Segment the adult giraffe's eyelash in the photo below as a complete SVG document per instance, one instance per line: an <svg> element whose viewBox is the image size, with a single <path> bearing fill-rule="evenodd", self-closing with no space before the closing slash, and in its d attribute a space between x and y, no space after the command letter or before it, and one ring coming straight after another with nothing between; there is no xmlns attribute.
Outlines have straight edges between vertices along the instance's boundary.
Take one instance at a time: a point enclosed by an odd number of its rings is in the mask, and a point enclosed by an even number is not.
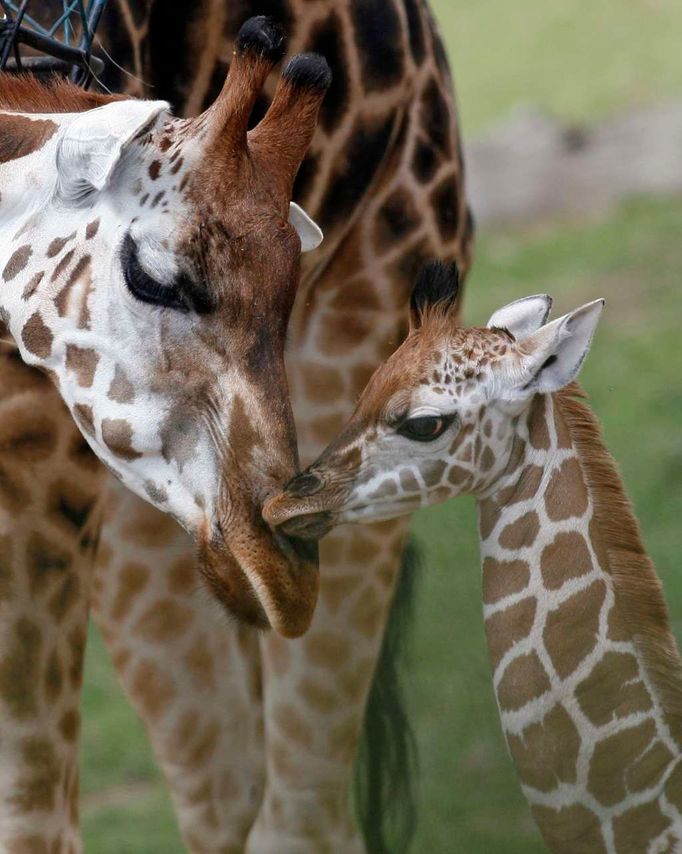
<svg viewBox="0 0 682 854"><path fill-rule="evenodd" d="M141 301L150 304L176 309L187 312L189 308L180 290L173 284L167 285L159 282L146 272L139 262L137 246L129 232L124 239L121 255L121 260L125 282L132 295Z"/></svg>

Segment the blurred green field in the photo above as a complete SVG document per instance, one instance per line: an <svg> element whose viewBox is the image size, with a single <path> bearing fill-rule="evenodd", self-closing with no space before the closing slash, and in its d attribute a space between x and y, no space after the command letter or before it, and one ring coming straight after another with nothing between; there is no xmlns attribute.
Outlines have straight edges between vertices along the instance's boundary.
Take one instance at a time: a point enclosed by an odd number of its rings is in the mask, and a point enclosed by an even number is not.
<svg viewBox="0 0 682 854"><path fill-rule="evenodd" d="M582 122L632 106L679 95L682 91L682 66L678 39L682 26L682 5L676 0L520 0L477 0L468 3L457 0L431 0L454 67L464 133L472 134L505 114L513 104L532 103L569 121Z"/></svg>
<svg viewBox="0 0 682 854"><path fill-rule="evenodd" d="M674 548L679 542L682 470L682 393L679 330L682 305L679 280L682 267L682 201L633 201L602 222L559 224L533 231L481 235L466 299L465 320L481 324L499 304L537 291L554 294L557 313L599 296L607 297L607 309L582 378L605 428L608 443L619 461L667 594L678 639L682 641L682 581ZM419 822L414 854L532 854L543 851L516 782L500 731L490 682L480 610L480 578L473 502L463 500L420 513L413 528L424 549L426 570L420 584L414 642L407 669L411 714L420 744ZM433 3L450 49L466 131L491 123L519 101L537 103L569 119L588 119L633 104L682 93L682 57L679 50L682 6L673 0L525 0L477 0L476 4L439 0ZM142 728L122 697L95 632L87 657L82 758L85 846L89 854L180 854L183 849Z"/></svg>

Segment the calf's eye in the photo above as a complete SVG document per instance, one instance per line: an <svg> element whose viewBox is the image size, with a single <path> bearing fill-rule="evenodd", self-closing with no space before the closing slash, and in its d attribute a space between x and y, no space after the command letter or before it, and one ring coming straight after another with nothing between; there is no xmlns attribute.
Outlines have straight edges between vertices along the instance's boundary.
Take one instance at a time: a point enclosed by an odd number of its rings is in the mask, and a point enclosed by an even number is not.
<svg viewBox="0 0 682 854"><path fill-rule="evenodd" d="M423 442L433 441L442 435L452 421L454 417L436 416L418 416L404 421L398 429L399 434L411 440Z"/></svg>

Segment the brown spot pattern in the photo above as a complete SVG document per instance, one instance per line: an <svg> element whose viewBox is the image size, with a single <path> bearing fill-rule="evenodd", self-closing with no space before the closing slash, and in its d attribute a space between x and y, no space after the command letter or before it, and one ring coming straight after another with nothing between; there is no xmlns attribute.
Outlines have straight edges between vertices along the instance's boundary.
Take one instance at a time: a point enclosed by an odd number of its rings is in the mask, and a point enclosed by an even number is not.
<svg viewBox="0 0 682 854"><path fill-rule="evenodd" d="M579 577L591 571L592 567L592 560L583 536L575 532L561 532L555 537L554 541L543 550L541 558L541 570L545 587L551 590L559 589L565 581Z"/></svg>
<svg viewBox="0 0 682 854"><path fill-rule="evenodd" d="M521 472L518 482L500 491L498 498L499 502L507 506L534 498L538 493L538 489L542 480L543 472L542 467L532 464L528 464Z"/></svg>
<svg viewBox="0 0 682 854"><path fill-rule="evenodd" d="M146 719L153 722L162 715L175 694L175 690L171 678L159 669L153 661L142 660L136 667L130 683L131 694L142 707Z"/></svg>
<svg viewBox="0 0 682 854"><path fill-rule="evenodd" d="M550 447L550 438L547 424L546 395L536 395L533 400L531 406L528 419L529 441L532 447L539 450L548 450Z"/></svg>
<svg viewBox="0 0 682 854"><path fill-rule="evenodd" d="M28 408L18 408L3 411L3 418L0 422L0 455L7 458L8 463L19 461L25 465L47 459L56 449L58 436L54 421L42 413Z"/></svg>
<svg viewBox="0 0 682 854"><path fill-rule="evenodd" d="M559 677L563 679L570 675L593 649L596 643L601 609L606 593L605 581L598 580L584 590L580 591L569 598L558 607L547 614L543 636L544 644Z"/></svg>
<svg viewBox="0 0 682 854"><path fill-rule="evenodd" d="M24 345L29 352L41 359L46 359L51 355L53 339L53 334L44 322L39 312L35 312L27 321L24 326L21 333L22 340Z"/></svg>
<svg viewBox="0 0 682 854"><path fill-rule="evenodd" d="M76 233L74 232L65 237L55 238L51 241L47 249L47 257L52 258L59 254L68 242L74 239Z"/></svg>
<svg viewBox="0 0 682 854"><path fill-rule="evenodd" d="M536 652L531 652L515 659L508 665L498 686L498 699L502 710L515 710L521 708L531 701L543 695L551 687L548 677Z"/></svg>
<svg viewBox="0 0 682 854"><path fill-rule="evenodd" d="M66 283L55 299L55 304L61 317L65 316L69 308L69 297L74 285L87 276L89 285L90 277L91 255L84 255L77 262L69 276ZM82 325L86 324L88 318L83 318Z"/></svg>
<svg viewBox="0 0 682 854"><path fill-rule="evenodd" d="M22 771L15 785L15 789L9 800L14 808L21 812L48 811L54 808L58 784L63 770L53 746L47 739L35 737L24 738L21 747Z"/></svg>
<svg viewBox="0 0 682 854"><path fill-rule="evenodd" d="M535 510L524 514L515 521L506 526L502 531L499 538L499 543L503 548L515 551L525 547L530 547L534 542L539 532L540 528L539 518Z"/></svg>
<svg viewBox="0 0 682 854"><path fill-rule="evenodd" d="M113 419L105 418L102 422L102 438L104 443L107 447L114 455L126 460L131 461L139 458L143 455L132 447L132 428L126 419Z"/></svg>
<svg viewBox="0 0 682 854"><path fill-rule="evenodd" d="M120 365L116 365L114 374L108 390L108 395L110 399L120 403L129 403L133 402L135 396L134 387L127 377Z"/></svg>
<svg viewBox="0 0 682 854"><path fill-rule="evenodd" d="M28 155L41 149L54 134L59 126L49 119L35 119L19 114L4 113L1 118L0 149L0 162L5 163Z"/></svg>
<svg viewBox="0 0 682 854"><path fill-rule="evenodd" d="M8 636L7 651L0 661L0 697L5 707L14 718L22 719L35 714L37 709L36 696L36 689L38 685L38 668L42 641L39 627L27 617L20 617L15 624L13 633Z"/></svg>
<svg viewBox="0 0 682 854"><path fill-rule="evenodd" d="M330 632L317 632L316 634L307 636L304 641L307 655L312 664L318 667L335 670L339 667L339 663L350 658L350 640Z"/></svg>
<svg viewBox="0 0 682 854"><path fill-rule="evenodd" d="M79 385L86 388L90 388L93 383L96 370L100 356L96 351L90 348L82 348L76 345L68 344L66 348L66 369L75 374Z"/></svg>
<svg viewBox="0 0 682 854"><path fill-rule="evenodd" d="M26 284L22 293L22 299L27 300L34 295L44 277L44 271L37 271Z"/></svg>
<svg viewBox="0 0 682 854"><path fill-rule="evenodd" d="M573 517L582 517L586 512L588 505L588 495L581 466L576 458L565 460L562 464L553 474L545 494L545 508L550 521L559 521Z"/></svg>
<svg viewBox="0 0 682 854"><path fill-rule="evenodd" d="M512 561L500 561L486 556L483 563L483 601L487 604L492 604L508 596L521 591L527 586L530 576L529 566L527 562L518 560Z"/></svg>
<svg viewBox="0 0 682 854"><path fill-rule="evenodd" d="M71 564L71 557L68 551L48 539L45 535L39 531L33 533L28 540L26 550L26 565L29 581L29 588L31 595L35 596L45 591L47 587L61 579Z"/></svg>
<svg viewBox="0 0 682 854"><path fill-rule="evenodd" d="M139 636L150 642L162 644L177 638L185 632L192 621L192 611L169 598L165 598L154 602L140 617L134 625L133 632Z"/></svg>
<svg viewBox="0 0 682 854"><path fill-rule="evenodd" d="M602 805L611 806L620 802L627 796L626 783L628 770L644 752L656 734L656 724L651 718L641 724L621 730L601 740L595 745L589 769L588 780L588 789Z"/></svg>
<svg viewBox="0 0 682 854"><path fill-rule="evenodd" d="M601 830L599 818L589 809L579 804L557 810L539 805L532 806L532 814L541 830L543 838L551 851L555 854L608 854Z"/></svg>
<svg viewBox="0 0 682 854"><path fill-rule="evenodd" d="M626 784L630 791L641 791L657 784L674 756L661 741L656 740L645 754L638 759L632 767L628 770Z"/></svg>
<svg viewBox="0 0 682 854"><path fill-rule="evenodd" d="M527 637L532 628L537 607L537 601L535 597L528 597L502 611L496 613L487 618L485 622L485 628L492 668L494 672L505 653L519 641Z"/></svg>
<svg viewBox="0 0 682 854"><path fill-rule="evenodd" d="M14 251L3 270L3 279L8 282L15 278L26 266L32 254L32 249L30 245L26 244Z"/></svg>
<svg viewBox="0 0 682 854"><path fill-rule="evenodd" d="M616 718L626 717L636 712L646 711L651 708L652 702L644 684L640 678L639 666L634 654L608 651L595 666L589 676L577 685L575 694L581 709L593 724L601 726Z"/></svg>
<svg viewBox="0 0 682 854"><path fill-rule="evenodd" d="M577 762L581 741L576 726L563 706L559 704L551 709L542 720L527 727L520 736L509 735L507 739L511 755L518 773L523 783L543 792L549 792L556 788L559 783L575 783L577 775Z"/></svg>
<svg viewBox="0 0 682 854"><path fill-rule="evenodd" d="M615 845L617 854L638 854L649 850L649 843L662 834L670 825L670 821L661 811L657 803L653 801L648 803L630 808L621 815L614 818L613 823Z"/></svg>
<svg viewBox="0 0 682 854"><path fill-rule="evenodd" d="M112 621L121 622L126 618L135 600L147 584L149 577L149 569L142 564L127 563L119 573L119 584L116 596L110 613Z"/></svg>

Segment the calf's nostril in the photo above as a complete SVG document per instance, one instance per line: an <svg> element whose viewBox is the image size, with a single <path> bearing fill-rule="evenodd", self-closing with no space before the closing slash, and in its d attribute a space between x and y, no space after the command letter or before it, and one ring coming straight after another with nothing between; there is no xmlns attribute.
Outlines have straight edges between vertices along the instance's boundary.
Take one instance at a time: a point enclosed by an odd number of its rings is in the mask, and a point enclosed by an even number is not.
<svg viewBox="0 0 682 854"><path fill-rule="evenodd" d="M285 489L286 493L293 497L306 497L314 494L322 488L323 484L320 478L311 472L307 472L296 476L286 485Z"/></svg>

